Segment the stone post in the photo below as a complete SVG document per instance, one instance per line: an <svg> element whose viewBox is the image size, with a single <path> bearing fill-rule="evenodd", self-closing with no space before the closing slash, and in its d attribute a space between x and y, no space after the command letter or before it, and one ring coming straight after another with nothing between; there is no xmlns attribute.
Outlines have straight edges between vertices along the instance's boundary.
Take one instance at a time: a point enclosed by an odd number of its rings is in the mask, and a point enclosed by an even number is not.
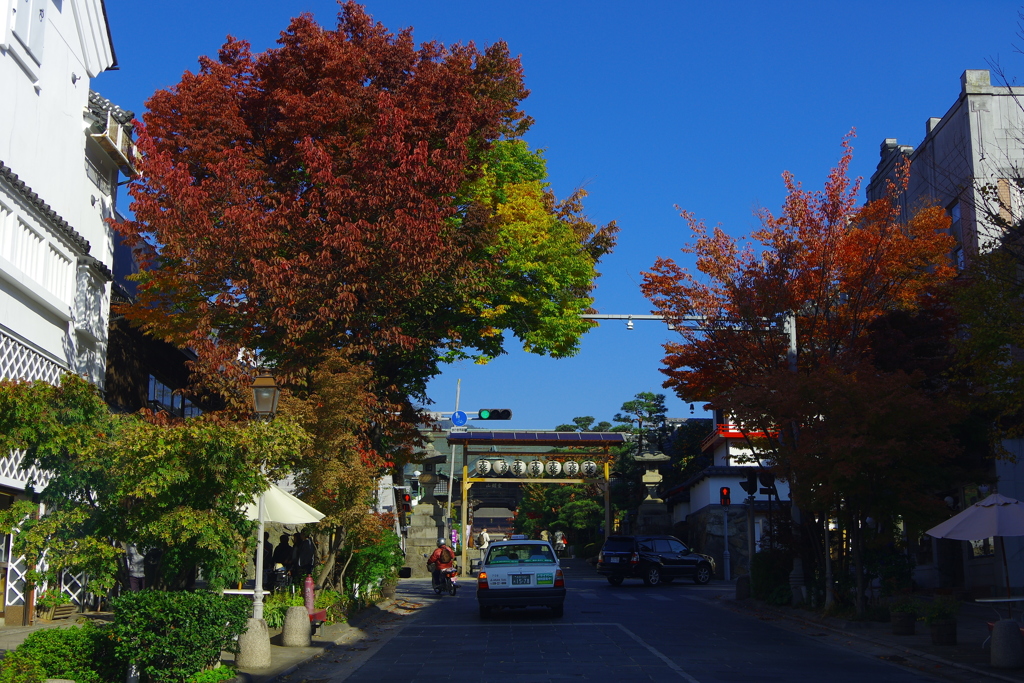
<svg viewBox="0 0 1024 683"><path fill-rule="evenodd" d="M247 630L239 636L239 650L235 661L237 669L246 670L268 668L271 664L269 631L264 619L249 618L247 622Z"/></svg>
<svg viewBox="0 0 1024 683"><path fill-rule="evenodd" d="M284 647L307 647L311 645L311 629L309 613L305 606L290 606L286 612L284 622L282 638Z"/></svg>

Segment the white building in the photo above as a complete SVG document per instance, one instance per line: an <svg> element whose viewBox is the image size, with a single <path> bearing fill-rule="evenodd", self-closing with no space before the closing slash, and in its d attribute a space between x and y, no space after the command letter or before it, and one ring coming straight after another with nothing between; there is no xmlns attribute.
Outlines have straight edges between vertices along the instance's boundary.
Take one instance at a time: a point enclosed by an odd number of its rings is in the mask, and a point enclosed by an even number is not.
<svg viewBox="0 0 1024 683"><path fill-rule="evenodd" d="M885 197L888 181L896 176L898 165L907 160L911 163L909 186L900 199L905 216L925 203L944 207L951 219L953 235L958 242L952 257L960 269L976 254L992 247L999 233L985 217L991 215L1020 220L1021 196L1010 179L1024 177L1024 88L993 85L988 70L967 70L960 77L960 94L944 116L926 119L923 139L916 147L900 144L892 137L881 143L881 157L866 189L868 201ZM982 595L1004 584L1002 567L996 561L999 540L985 539L976 542L940 541L924 536L909 539L916 559L915 581L926 587L962 587ZM1003 445L1017 461L1002 460L994 464L1000 494L1024 500L1024 441L1003 441ZM1011 587L1024 587L1024 540L1008 537L1006 547ZM986 491L975 483L965 482L947 497L950 515L984 497Z"/></svg>
<svg viewBox="0 0 1024 683"><path fill-rule="evenodd" d="M0 378L56 380L64 371L76 372L102 387L104 379L113 245L112 232L105 220L114 216L118 171L129 171L133 154L128 123L132 117L90 90L91 80L117 65L103 0L0 0ZM9 538L0 551L6 623L19 623L24 612L23 565L9 561ZM26 475L18 470L18 455L0 459L0 506L24 492Z"/></svg>
<svg viewBox="0 0 1024 683"><path fill-rule="evenodd" d="M741 486L752 472L767 471L768 462L759 460L750 448L741 430L721 410L717 410L711 432L704 440L701 447L708 464L700 472L665 493L664 499L669 506L674 531L685 528L685 535L698 551L715 556L720 576L723 571L723 559L726 509L721 504L722 487L728 487L731 503L728 510L731 576L748 572L747 494ZM760 485L753 498L755 550L761 549L763 537L767 536L770 523L778 515L788 519L789 501L789 487L785 481L775 481L774 485L777 495L764 494Z"/></svg>

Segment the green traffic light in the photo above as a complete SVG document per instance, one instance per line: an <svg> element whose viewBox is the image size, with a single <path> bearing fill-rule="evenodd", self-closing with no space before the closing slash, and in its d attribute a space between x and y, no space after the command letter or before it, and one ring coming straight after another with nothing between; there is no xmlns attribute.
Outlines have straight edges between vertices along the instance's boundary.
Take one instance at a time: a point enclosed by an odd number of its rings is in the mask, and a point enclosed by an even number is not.
<svg viewBox="0 0 1024 683"><path fill-rule="evenodd" d="M490 410L485 409L478 411L479 418L485 420L490 418Z"/></svg>

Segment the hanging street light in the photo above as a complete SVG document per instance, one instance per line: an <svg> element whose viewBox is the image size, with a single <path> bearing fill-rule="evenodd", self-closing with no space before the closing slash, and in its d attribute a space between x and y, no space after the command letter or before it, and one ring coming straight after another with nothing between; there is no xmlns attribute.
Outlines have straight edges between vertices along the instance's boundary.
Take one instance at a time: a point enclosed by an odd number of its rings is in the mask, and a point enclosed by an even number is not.
<svg viewBox="0 0 1024 683"><path fill-rule="evenodd" d="M253 380L251 387L253 395L253 403L255 412L261 419L268 419L276 413L281 392L276 383L274 376L268 373L262 373Z"/></svg>

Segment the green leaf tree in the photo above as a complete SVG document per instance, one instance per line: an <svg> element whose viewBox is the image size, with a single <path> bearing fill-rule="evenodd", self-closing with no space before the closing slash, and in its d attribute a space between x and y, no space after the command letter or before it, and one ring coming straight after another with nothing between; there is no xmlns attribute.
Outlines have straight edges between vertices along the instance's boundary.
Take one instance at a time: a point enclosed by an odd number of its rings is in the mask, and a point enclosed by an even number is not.
<svg viewBox="0 0 1024 683"><path fill-rule="evenodd" d="M231 423L211 415L173 422L141 415L110 414L94 386L68 373L57 387L43 382L0 382L0 420L6 427L0 437L0 450L24 449L23 468L45 472L48 480L36 482L45 514L27 516L24 506L5 511L2 522L5 529L18 528L14 551L25 555L30 566L36 567L43 552L49 547L47 579L63 569L88 572L92 579L91 590L102 595L120 581L127 586L123 555L128 543L149 549L155 562L155 588L189 587L199 571L214 586L239 579L254 544L255 523L247 519L242 508L266 487L268 478L278 478L305 450L309 437L296 422L283 417L270 422Z"/></svg>

